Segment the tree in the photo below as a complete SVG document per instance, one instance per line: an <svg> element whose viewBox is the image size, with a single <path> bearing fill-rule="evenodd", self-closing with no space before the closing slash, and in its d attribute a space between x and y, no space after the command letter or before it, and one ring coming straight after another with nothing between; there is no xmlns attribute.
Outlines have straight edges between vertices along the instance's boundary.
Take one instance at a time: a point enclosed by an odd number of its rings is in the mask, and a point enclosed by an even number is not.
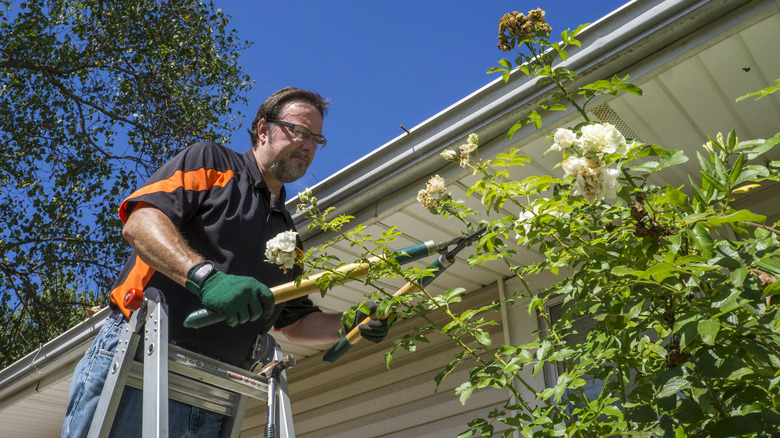
<svg viewBox="0 0 780 438"><path fill-rule="evenodd" d="M107 292L127 254L116 212L123 196L179 150L198 140L226 141L240 114L230 110L252 86L238 62L240 52L249 43L240 41L228 26L230 20L208 0L183 1L121 0L34 0L19 2L0 0L0 179L0 319L5 331L0 343L0 368L81 320L87 307L106 304Z"/></svg>

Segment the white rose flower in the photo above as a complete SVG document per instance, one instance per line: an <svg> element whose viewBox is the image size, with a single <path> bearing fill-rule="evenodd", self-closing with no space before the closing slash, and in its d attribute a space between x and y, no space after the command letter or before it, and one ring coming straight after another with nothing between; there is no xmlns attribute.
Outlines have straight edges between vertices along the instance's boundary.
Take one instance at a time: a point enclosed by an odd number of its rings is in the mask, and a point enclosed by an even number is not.
<svg viewBox="0 0 780 438"><path fill-rule="evenodd" d="M445 180L441 177L439 175L435 175L428 180L427 187L427 192L431 194L435 193L442 194L446 193L446 189Z"/></svg>
<svg viewBox="0 0 780 438"><path fill-rule="evenodd" d="M577 137L575 133L569 129L559 128L556 132L554 136L554 144L552 147L553 150L561 151L565 149L569 148L576 144L577 140Z"/></svg>
<svg viewBox="0 0 780 438"><path fill-rule="evenodd" d="M279 234L267 242L266 247L265 255L269 263L280 265L285 272L294 266L296 257L296 240L297 232L290 231L286 231Z"/></svg>
<svg viewBox="0 0 780 438"><path fill-rule="evenodd" d="M608 153L617 153L622 154L626 152L627 148L627 144L623 135L612 124L592 124L584 126L581 130L581 135L579 145L584 155Z"/></svg>
<svg viewBox="0 0 780 438"><path fill-rule="evenodd" d="M607 168L601 167L604 192L604 196L608 198L615 198L617 194L617 189L618 187L617 178L620 172L616 169Z"/></svg>
<svg viewBox="0 0 780 438"><path fill-rule="evenodd" d="M602 132L603 126L600 124L593 124L582 127L579 145L584 155L588 155L598 153L600 152L602 144Z"/></svg>
<svg viewBox="0 0 780 438"><path fill-rule="evenodd" d="M478 147L479 146L477 144L469 143L466 144L462 145L458 148L460 149L462 153L469 154L475 151Z"/></svg>
<svg viewBox="0 0 780 438"><path fill-rule="evenodd" d="M441 157L446 160L449 161L456 161L460 158L457 152L451 149L446 149L441 153Z"/></svg>
<svg viewBox="0 0 780 438"><path fill-rule="evenodd" d="M604 124L602 131L602 140L604 143L601 148L602 153L613 153L624 154L627 149L627 144L624 137L616 128L616 127L610 124Z"/></svg>
<svg viewBox="0 0 780 438"><path fill-rule="evenodd" d="M562 167L567 175L570 175L576 178L588 165L588 161L586 158L578 157L569 157L562 163Z"/></svg>

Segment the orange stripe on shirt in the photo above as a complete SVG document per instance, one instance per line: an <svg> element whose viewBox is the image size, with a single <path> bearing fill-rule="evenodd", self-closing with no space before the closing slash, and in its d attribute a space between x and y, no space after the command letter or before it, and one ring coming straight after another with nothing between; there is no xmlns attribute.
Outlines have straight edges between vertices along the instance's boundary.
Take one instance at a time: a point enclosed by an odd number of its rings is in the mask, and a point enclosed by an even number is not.
<svg viewBox="0 0 780 438"><path fill-rule="evenodd" d="M133 267L125 279L121 284L111 291L110 296L111 301L116 304L128 319L133 311L124 307L124 298L127 292L134 288L139 291L143 291L145 286L156 271L135 255L135 262Z"/></svg>
<svg viewBox="0 0 780 438"><path fill-rule="evenodd" d="M175 172L172 176L167 179L156 182L143 187L136 191L123 201L119 209L119 216L123 223L126 223L129 213L127 210L127 200L147 194L159 192L172 192L178 189L190 190L195 191L208 190L215 186L223 186L235 175L231 169L223 172L215 169L211 169L201 168L201 169L185 172L180 170Z"/></svg>

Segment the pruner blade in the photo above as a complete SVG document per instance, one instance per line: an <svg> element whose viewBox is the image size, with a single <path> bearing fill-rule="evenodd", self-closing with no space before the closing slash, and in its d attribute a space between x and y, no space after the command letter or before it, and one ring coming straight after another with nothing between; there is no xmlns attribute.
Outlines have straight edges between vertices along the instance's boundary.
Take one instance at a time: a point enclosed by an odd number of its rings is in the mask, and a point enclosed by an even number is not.
<svg viewBox="0 0 780 438"><path fill-rule="evenodd" d="M472 233L454 238L448 241L437 244L437 253L444 255L448 258L454 257L459 251L468 246L469 246L483 234L486 230L488 226L484 226ZM449 250L451 245L455 245L455 249Z"/></svg>

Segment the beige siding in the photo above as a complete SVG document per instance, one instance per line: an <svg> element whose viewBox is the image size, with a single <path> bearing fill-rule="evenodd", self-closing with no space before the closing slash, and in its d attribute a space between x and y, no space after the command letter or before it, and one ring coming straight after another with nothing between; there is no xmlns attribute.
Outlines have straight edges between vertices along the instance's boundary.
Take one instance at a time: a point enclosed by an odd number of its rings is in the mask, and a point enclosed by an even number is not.
<svg viewBox="0 0 780 438"><path fill-rule="evenodd" d="M288 376L296 436L302 438L334 437L453 437L465 430L469 421L479 417L485 417L489 411L502 405L509 396L508 391L489 389L475 392L464 407L452 390L468 378L468 368L463 366L443 381L437 391L434 379L459 350L452 341L440 335L430 337L430 343L420 343L416 352L398 352L392 361L390 369L385 366L384 353L391 345L389 340L377 345L361 341L333 365L322 362L322 355L316 355L305 359L288 372ZM250 402L241 437L262 437L266 412L265 405ZM473 307L498 299L496 285L468 294L461 305ZM412 332L413 326L423 324L420 317L398 322L390 333L397 336ZM503 339L501 324L488 327L495 347L501 346ZM487 317L499 320L499 314L493 311ZM496 430L504 430L499 423ZM437 316L436 321L444 320Z"/></svg>

